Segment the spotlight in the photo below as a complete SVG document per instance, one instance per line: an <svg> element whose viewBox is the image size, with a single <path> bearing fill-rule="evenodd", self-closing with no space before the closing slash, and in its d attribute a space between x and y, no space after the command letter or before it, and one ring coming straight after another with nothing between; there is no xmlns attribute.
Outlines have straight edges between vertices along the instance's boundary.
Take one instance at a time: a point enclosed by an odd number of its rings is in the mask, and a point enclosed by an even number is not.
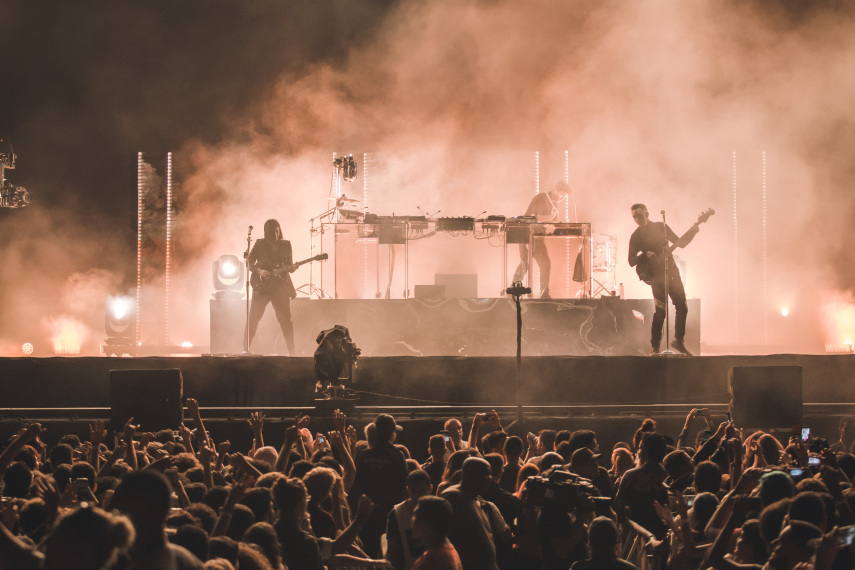
<svg viewBox="0 0 855 570"><path fill-rule="evenodd" d="M105 327L108 337L105 342L109 345L129 345L133 334L134 314L134 300L129 297L110 297L107 302L107 307L105 319Z"/></svg>
<svg viewBox="0 0 855 570"><path fill-rule="evenodd" d="M6 179L4 171L7 169L11 170L15 168L16 156L12 144L0 139L0 207L7 208L21 208L27 206L31 201L30 195L24 187L16 186Z"/></svg>
<svg viewBox="0 0 855 570"><path fill-rule="evenodd" d="M780 311L780 312L783 317L787 317L789 314L789 308L785 307L782 307Z"/></svg>
<svg viewBox="0 0 855 570"><path fill-rule="evenodd" d="M24 355L30 355L34 352L34 348L33 344L29 342L25 342L22 346L22 351Z"/></svg>
<svg viewBox="0 0 855 570"><path fill-rule="evenodd" d="M222 255L213 263L212 272L213 283L215 290L214 299L238 299L243 298L242 288L243 286L244 268L243 264L236 255Z"/></svg>

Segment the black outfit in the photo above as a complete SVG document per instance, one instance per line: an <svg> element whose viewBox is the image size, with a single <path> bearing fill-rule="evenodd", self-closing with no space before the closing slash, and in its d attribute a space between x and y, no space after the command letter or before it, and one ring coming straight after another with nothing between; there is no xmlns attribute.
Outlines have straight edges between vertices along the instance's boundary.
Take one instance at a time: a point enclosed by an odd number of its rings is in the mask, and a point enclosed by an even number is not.
<svg viewBox="0 0 855 570"><path fill-rule="evenodd" d="M287 267L293 264L291 242L281 239L277 240L275 230L280 226L276 220L267 220L264 229L265 238L257 240L249 255L249 269L254 274L253 292L249 317L249 339L250 345L255 335L260 320L268 304L272 303L290 355L294 355L294 333L290 310L290 300L297 296L289 272L283 271L281 275L268 277L264 282L263 287L258 287L257 269L270 271Z"/></svg>
<svg viewBox="0 0 855 570"><path fill-rule="evenodd" d="M363 541L365 551L369 556L378 557L380 552L380 537L385 532L388 513L406 497L407 466L403 454L388 441L382 441L358 454L355 460L356 476L348 497L352 509L355 509L359 498L364 494L370 497L375 506L360 535Z"/></svg>
<svg viewBox="0 0 855 570"><path fill-rule="evenodd" d="M653 252L661 259L663 251L670 242L684 248L698 232L697 226L693 226L684 236L678 237L670 227L660 222L649 222L645 225L637 227L630 239L628 256L630 266L634 267L647 260L647 252ZM684 339L688 309L684 287L672 254L667 252L669 268L668 293L675 307L675 340L682 345ZM665 294L664 262L653 274L650 281L655 303L655 311L651 327L651 346L658 350L661 341L662 329L665 320L667 301ZM639 259L645 257L644 261Z"/></svg>
<svg viewBox="0 0 855 570"><path fill-rule="evenodd" d="M540 273L540 284L544 296L548 296L549 283L551 270L551 262L544 238L534 238L532 256L537 263ZM531 201L525 213L526 216L550 216L557 219L558 213L557 207L546 191L535 195ZM527 244L519 244L521 261L516 270L512 282L521 282L529 270L529 250Z"/></svg>
<svg viewBox="0 0 855 570"><path fill-rule="evenodd" d="M311 534L292 524L279 520L273 525L281 546L282 556L288 568L312 570L320 570L324 567L317 538Z"/></svg>

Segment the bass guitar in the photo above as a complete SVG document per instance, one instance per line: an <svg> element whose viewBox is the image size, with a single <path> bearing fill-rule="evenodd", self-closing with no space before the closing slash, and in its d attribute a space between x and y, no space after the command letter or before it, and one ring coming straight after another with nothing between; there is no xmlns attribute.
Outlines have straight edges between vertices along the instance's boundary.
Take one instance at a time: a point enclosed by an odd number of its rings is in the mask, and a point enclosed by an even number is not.
<svg viewBox="0 0 855 570"><path fill-rule="evenodd" d="M323 253L289 265L284 265L278 264L274 267L268 270L270 275L266 277L262 277L256 273L252 273L250 280L253 290L259 293L264 292L278 280L281 280L283 275L293 271L301 265L315 261L321 261L325 260L329 257L327 253Z"/></svg>
<svg viewBox="0 0 855 570"><path fill-rule="evenodd" d="M664 274L664 264L661 253L657 253L651 257L644 255L639 257L636 267L636 272L640 280L651 285L653 281ZM699 225L706 222L716 212L711 208L709 208L701 213L696 221L687 233L693 229L697 229ZM676 242L667 247L667 253L670 254L678 247Z"/></svg>

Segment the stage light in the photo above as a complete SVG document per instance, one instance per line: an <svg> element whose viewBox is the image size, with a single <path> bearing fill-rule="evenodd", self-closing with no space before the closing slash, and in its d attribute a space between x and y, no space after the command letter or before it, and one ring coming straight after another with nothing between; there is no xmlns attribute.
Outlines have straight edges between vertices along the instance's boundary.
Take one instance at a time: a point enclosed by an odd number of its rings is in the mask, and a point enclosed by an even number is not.
<svg viewBox="0 0 855 570"><path fill-rule="evenodd" d="M789 314L789 308L785 307L782 307L780 311L780 312L783 317L787 317Z"/></svg>
<svg viewBox="0 0 855 570"><path fill-rule="evenodd" d="M24 355L30 355L34 352L34 348L33 344L29 342L25 342L22 346L22 351Z"/></svg>
<svg viewBox="0 0 855 570"><path fill-rule="evenodd" d="M130 344L133 332L134 312L134 300L129 297L110 297L107 302L107 307L105 319L105 327L108 338L105 344Z"/></svg>
<svg viewBox="0 0 855 570"><path fill-rule="evenodd" d="M25 188L13 184L5 178L5 169L11 170L15 168L16 155L11 144L0 139L0 207L7 208L21 208L27 206L31 201L30 195Z"/></svg>
<svg viewBox="0 0 855 570"><path fill-rule="evenodd" d="M214 299L238 299L243 298L242 287L243 289L244 265L236 255L222 255L213 263L212 272L213 285L215 289Z"/></svg>
<svg viewBox="0 0 855 570"><path fill-rule="evenodd" d="M183 342L182 342L180 346L183 348L192 348L193 346L193 344L191 342L187 341Z"/></svg>

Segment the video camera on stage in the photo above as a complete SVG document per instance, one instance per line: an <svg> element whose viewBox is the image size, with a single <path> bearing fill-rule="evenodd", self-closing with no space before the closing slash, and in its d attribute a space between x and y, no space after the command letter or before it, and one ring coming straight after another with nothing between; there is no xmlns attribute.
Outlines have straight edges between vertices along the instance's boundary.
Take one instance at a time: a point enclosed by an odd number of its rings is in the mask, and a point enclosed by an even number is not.
<svg viewBox="0 0 855 570"><path fill-rule="evenodd" d="M611 498L600 496L600 491L590 480L570 472L561 470L554 470L548 477L538 476L532 476L527 479L525 490L523 494L523 503L541 507L549 505L561 508L568 512L590 513L599 508L608 508L611 504Z"/></svg>
<svg viewBox="0 0 855 570"><path fill-rule="evenodd" d="M353 383L353 370L359 358L361 351L350 337L349 330L341 325L335 325L334 327L320 332L316 340L319 345L314 354L315 366L316 392L323 394L326 398L342 397L346 389L346 384Z"/></svg>

